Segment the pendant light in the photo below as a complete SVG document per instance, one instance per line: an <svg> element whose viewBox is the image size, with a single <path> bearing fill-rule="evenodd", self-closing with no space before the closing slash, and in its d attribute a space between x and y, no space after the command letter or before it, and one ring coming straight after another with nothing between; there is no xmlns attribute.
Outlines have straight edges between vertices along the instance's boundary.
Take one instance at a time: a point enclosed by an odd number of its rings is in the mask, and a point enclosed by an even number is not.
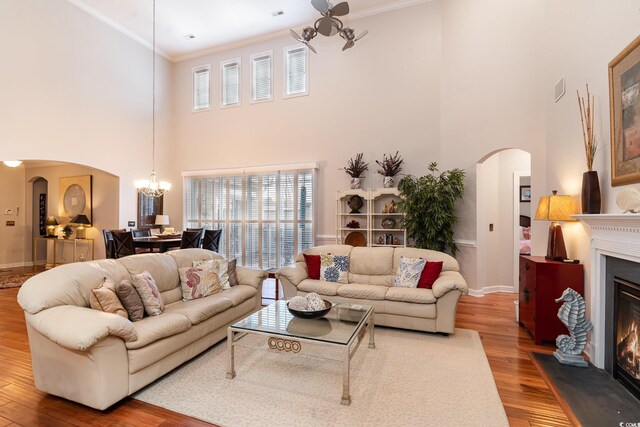
<svg viewBox="0 0 640 427"><path fill-rule="evenodd" d="M172 188L170 182L162 181L158 182L156 179L155 166L155 85L156 75L155 71L156 57L156 1L153 0L153 36L152 46L153 50L152 69L153 76L152 77L152 162L152 170L149 180L141 180L135 181L135 185L139 193L153 197L161 197Z"/></svg>

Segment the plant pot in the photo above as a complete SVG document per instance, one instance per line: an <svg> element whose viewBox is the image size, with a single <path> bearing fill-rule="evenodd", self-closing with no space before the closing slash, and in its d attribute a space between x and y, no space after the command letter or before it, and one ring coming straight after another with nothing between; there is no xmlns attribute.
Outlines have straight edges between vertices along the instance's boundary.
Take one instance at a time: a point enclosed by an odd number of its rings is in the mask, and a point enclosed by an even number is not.
<svg viewBox="0 0 640 427"><path fill-rule="evenodd" d="M394 185L394 178L391 176L384 176L383 181L383 187L386 188L392 188Z"/></svg>
<svg viewBox="0 0 640 427"><path fill-rule="evenodd" d="M582 210L582 214L599 214L601 211L601 196L597 171L588 171L583 174L581 198Z"/></svg>
<svg viewBox="0 0 640 427"><path fill-rule="evenodd" d="M350 187L352 189L360 189L361 187L361 182L362 178L360 177L353 177L351 178Z"/></svg>

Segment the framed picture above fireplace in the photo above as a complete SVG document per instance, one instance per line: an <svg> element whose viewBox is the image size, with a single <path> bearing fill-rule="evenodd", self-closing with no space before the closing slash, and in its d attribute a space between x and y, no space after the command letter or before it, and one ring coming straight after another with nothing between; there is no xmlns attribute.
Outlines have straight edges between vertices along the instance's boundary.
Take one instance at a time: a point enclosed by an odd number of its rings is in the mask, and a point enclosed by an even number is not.
<svg viewBox="0 0 640 427"><path fill-rule="evenodd" d="M612 185L616 186L640 182L640 35L609 63L609 84L611 132L611 177Z"/></svg>

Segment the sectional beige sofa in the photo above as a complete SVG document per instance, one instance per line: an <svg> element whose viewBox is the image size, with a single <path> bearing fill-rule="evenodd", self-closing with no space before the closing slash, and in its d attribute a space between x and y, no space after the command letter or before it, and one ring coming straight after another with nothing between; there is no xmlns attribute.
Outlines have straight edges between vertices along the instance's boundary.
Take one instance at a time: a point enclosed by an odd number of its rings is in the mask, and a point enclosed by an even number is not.
<svg viewBox="0 0 640 427"><path fill-rule="evenodd" d="M276 274L283 286L283 290L286 298L314 292L331 301L373 305L375 309L375 324L401 328L448 334L454 332L457 301L460 296L468 293L468 286L459 271L459 265L453 257L440 252L411 248L369 247L354 247L346 245L330 245L311 248L296 256L296 266L279 269ZM431 289L405 288L393 287L393 279L398 267L401 256L412 258L424 258L430 261L443 261L443 270ZM322 253L349 256L349 284L341 284L309 279L303 253L316 255Z"/></svg>
<svg viewBox="0 0 640 427"><path fill-rule="evenodd" d="M220 258L218 254L203 249L184 249L161 254L141 254L114 260L102 260L64 265L41 273L28 280L19 291L18 300L25 312L36 387L40 390L78 402L97 409L104 409L141 388L210 347L227 336L227 326L261 308L261 288L266 272L237 267L239 285L201 299L182 301L178 267L190 267L193 261ZM133 322L117 315L89 308L89 291L99 286L106 276L116 283L146 270L153 275L166 307L162 314Z"/></svg>

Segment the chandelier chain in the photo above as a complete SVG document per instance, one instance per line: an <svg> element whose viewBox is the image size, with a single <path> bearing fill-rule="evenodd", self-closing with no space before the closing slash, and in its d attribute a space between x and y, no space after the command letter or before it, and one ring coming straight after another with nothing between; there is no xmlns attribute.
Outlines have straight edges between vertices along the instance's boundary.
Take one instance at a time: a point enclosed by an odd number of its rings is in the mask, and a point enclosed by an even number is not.
<svg viewBox="0 0 640 427"><path fill-rule="evenodd" d="M155 171L155 103L155 91L156 69L156 0L153 0L153 12L152 47L152 51L153 56L152 61L152 171L156 172Z"/></svg>

